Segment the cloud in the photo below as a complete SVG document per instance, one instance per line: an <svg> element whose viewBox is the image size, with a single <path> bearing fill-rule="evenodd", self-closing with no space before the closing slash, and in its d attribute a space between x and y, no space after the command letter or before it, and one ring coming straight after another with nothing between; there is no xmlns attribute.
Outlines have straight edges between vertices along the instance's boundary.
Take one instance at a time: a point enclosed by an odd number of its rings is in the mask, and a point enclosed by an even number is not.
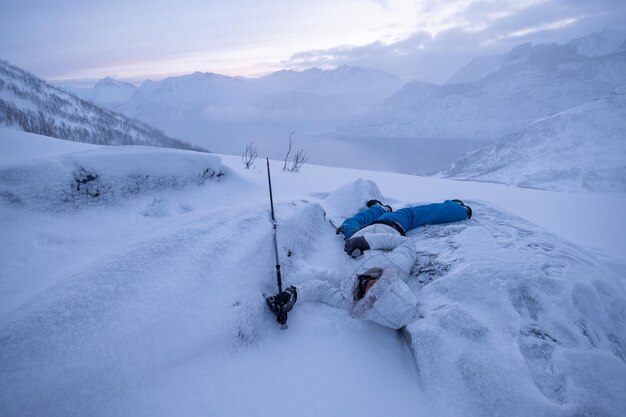
<svg viewBox="0 0 626 417"><path fill-rule="evenodd" d="M626 5L617 0L600 0L596 2L577 0L508 2L486 0L472 2L449 16L450 21L458 22L456 26L434 34L421 30L400 41L390 43L376 42L361 46L345 45L323 50L299 51L282 64L295 70L313 66L330 67L345 65L362 66L383 69L408 80L415 79L439 83L444 82L460 67L476 56L500 54L523 42L565 42L608 27L622 28L626 19ZM445 3L431 0L424 9L436 10Z"/></svg>

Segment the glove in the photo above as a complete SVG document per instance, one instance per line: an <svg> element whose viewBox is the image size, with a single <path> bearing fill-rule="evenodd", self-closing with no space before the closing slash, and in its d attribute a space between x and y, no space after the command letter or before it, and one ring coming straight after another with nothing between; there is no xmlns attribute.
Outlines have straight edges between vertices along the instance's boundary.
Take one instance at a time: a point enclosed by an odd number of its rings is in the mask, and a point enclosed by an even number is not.
<svg viewBox="0 0 626 417"><path fill-rule="evenodd" d="M294 286L290 286L284 291L275 295L266 298L266 302L271 311L278 317L282 313L286 313L292 310L294 305L297 300L297 291Z"/></svg>
<svg viewBox="0 0 626 417"><path fill-rule="evenodd" d="M365 250L369 250L370 248L369 244L363 236L357 236L359 237L354 237L350 239L346 242L344 250L350 256L354 258L361 256Z"/></svg>
<svg viewBox="0 0 626 417"><path fill-rule="evenodd" d="M368 208L370 208L375 205L379 205L387 212L391 212L393 211L391 206L387 205L385 205L381 202L379 200L371 199L373 200L369 200L366 204Z"/></svg>

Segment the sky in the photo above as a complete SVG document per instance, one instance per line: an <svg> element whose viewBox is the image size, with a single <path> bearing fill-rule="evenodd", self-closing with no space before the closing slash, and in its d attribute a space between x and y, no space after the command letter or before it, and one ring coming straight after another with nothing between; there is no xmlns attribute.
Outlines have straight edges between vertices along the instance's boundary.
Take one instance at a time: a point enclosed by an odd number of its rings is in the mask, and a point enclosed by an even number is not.
<svg viewBox="0 0 626 417"><path fill-rule="evenodd" d="M225 1L203 0L98 0L0 0L0 57L47 80L95 80L108 76L133 82L201 71L228 75L259 76L282 69L331 68L342 65L352 65L386 70L404 79L443 83L457 70L476 56L504 53L516 45L525 42L564 42L607 28L626 29L626 0L324 0L235 0Z"/></svg>

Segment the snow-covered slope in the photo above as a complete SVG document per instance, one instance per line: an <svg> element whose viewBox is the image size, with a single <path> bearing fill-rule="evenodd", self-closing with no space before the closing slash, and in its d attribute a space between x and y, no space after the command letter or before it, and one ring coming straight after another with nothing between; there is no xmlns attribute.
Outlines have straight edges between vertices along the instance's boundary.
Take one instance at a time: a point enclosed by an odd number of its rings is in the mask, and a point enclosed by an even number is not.
<svg viewBox="0 0 626 417"><path fill-rule="evenodd" d="M615 52L626 40L626 32L612 29L606 29L600 32L595 32L587 36L570 41L569 44L570 44L576 47L579 54L587 56L595 56L606 55Z"/></svg>
<svg viewBox="0 0 626 417"><path fill-rule="evenodd" d="M111 148L44 139L7 129L0 131L0 187L24 199L0 198L0 411L3 416L61 415L66 416L279 415L523 416L622 415L626 405L626 294L623 286L603 264L580 248L499 207L503 203L553 228L560 224L586 247L592 235L584 227L599 228L601 238L613 237L602 246L624 258L623 225L606 219L620 214L625 203L623 195L592 197L566 194L402 175L306 166L299 174L282 173L279 162L271 165L279 250L285 286L307 279L336 278L356 268L324 214L343 217L360 210L369 197L381 197L395 207L459 196L474 207L474 217L468 221L416 229L409 233L419 257L409 282L419 301L418 318L401 333L350 317L349 312L318 304L297 303L289 317L290 330L281 332L261 296L277 290L265 166L257 170L243 170L238 157L221 157L169 150L146 154L147 148ZM69 173L78 165L98 170L99 178L112 180L116 187L133 182L137 175L193 178L206 166L227 174L181 188L155 187L140 193L119 194L112 205L58 200L56 189L72 193L76 185ZM47 176L36 175L37 167L57 165ZM45 200L49 188L54 206L32 203Z"/></svg>
<svg viewBox="0 0 626 417"><path fill-rule="evenodd" d="M614 94L534 122L496 143L471 152L456 161L452 167L444 172L445 176L457 178L499 182L520 186L565 191L581 190L626 192L626 90Z"/></svg>
<svg viewBox="0 0 626 417"><path fill-rule="evenodd" d="M245 80L212 73L195 72L189 75L167 78L161 81L145 81L131 98L119 106L118 110L130 116L139 118L143 120L180 120L203 119L212 107L227 106L232 103L239 103L244 104L249 101Z"/></svg>
<svg viewBox="0 0 626 417"><path fill-rule="evenodd" d="M137 90L137 87L129 83L123 82L110 77L107 77L97 82L92 88L77 88L65 87L65 89L73 93L80 98L84 100L93 102L94 104L114 110L118 106L129 99L132 94Z"/></svg>
<svg viewBox="0 0 626 417"><path fill-rule="evenodd" d="M62 140L17 132L0 127L0 138L15 147L10 154L0 158L0 200L24 208L57 211L88 205L110 205L133 196L167 190L175 190L194 185L198 186L212 180L219 180L225 173L218 157L205 153L180 150L170 151L154 147L134 147L127 149L86 144L76 147L66 147ZM38 156L30 157L23 149L35 149ZM46 153L52 149L52 156ZM16 139L25 143L15 143Z"/></svg>
<svg viewBox="0 0 626 417"><path fill-rule="evenodd" d="M491 56L482 56L473 58L469 63L457 71L446 83L447 84L465 83L477 81L499 70L506 59L506 55L495 55Z"/></svg>
<svg viewBox="0 0 626 417"><path fill-rule="evenodd" d="M600 32L595 32L589 35L575 39L566 44L575 47L578 54L590 57L596 56L607 55L616 52L626 40L626 32L619 31L611 29L606 29ZM507 54L501 55L474 57L468 64L457 71L446 83L448 84L473 82L481 79L492 73L498 71L507 60Z"/></svg>
<svg viewBox="0 0 626 417"><path fill-rule="evenodd" d="M477 81L457 84L437 85L417 82L408 84L397 93L372 109L364 115L354 119L339 130L345 134L384 137L417 137L424 138L489 139L494 140L540 117L544 117L608 94L616 88L626 85L626 50L602 56L589 57L578 54L572 45L543 44L539 45L524 44L515 48L507 54L503 63L498 70Z"/></svg>
<svg viewBox="0 0 626 417"><path fill-rule="evenodd" d="M130 99L117 108L124 113L148 121L210 120L220 121L226 118L236 118L241 121L271 118L310 117L320 119L341 117L343 121L350 115L355 114L366 106L389 96L401 87L403 81L386 72L344 66L334 70L322 70L314 68L303 71L280 71L260 78L228 77L216 74L202 73L168 78L162 81L144 83Z"/></svg>
<svg viewBox="0 0 626 417"><path fill-rule="evenodd" d="M80 142L113 145L144 145L188 149L201 149L187 143L167 136L162 132L144 123L134 120L84 101L53 86L25 71L0 59L0 126L6 126L29 132Z"/></svg>

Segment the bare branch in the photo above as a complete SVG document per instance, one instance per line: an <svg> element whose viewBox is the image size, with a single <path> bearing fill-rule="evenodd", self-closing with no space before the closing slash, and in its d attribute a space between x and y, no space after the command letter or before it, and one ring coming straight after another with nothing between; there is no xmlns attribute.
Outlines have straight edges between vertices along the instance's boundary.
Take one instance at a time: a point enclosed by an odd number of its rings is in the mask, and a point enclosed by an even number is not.
<svg viewBox="0 0 626 417"><path fill-rule="evenodd" d="M289 136L289 144L288 151L285 157L284 164L282 170L284 171L289 170L287 166L287 160L292 148L292 137L295 132L296 131L292 131Z"/></svg>
<svg viewBox="0 0 626 417"><path fill-rule="evenodd" d="M242 161L246 169L250 169L250 167L254 168L254 162L257 156L257 151L256 147L252 141L250 144L246 145L245 151L242 155Z"/></svg>
<svg viewBox="0 0 626 417"><path fill-rule="evenodd" d="M304 164L310 159L310 157L306 152L304 149L301 149L294 155L291 167L289 169L290 172L299 172L299 171Z"/></svg>

